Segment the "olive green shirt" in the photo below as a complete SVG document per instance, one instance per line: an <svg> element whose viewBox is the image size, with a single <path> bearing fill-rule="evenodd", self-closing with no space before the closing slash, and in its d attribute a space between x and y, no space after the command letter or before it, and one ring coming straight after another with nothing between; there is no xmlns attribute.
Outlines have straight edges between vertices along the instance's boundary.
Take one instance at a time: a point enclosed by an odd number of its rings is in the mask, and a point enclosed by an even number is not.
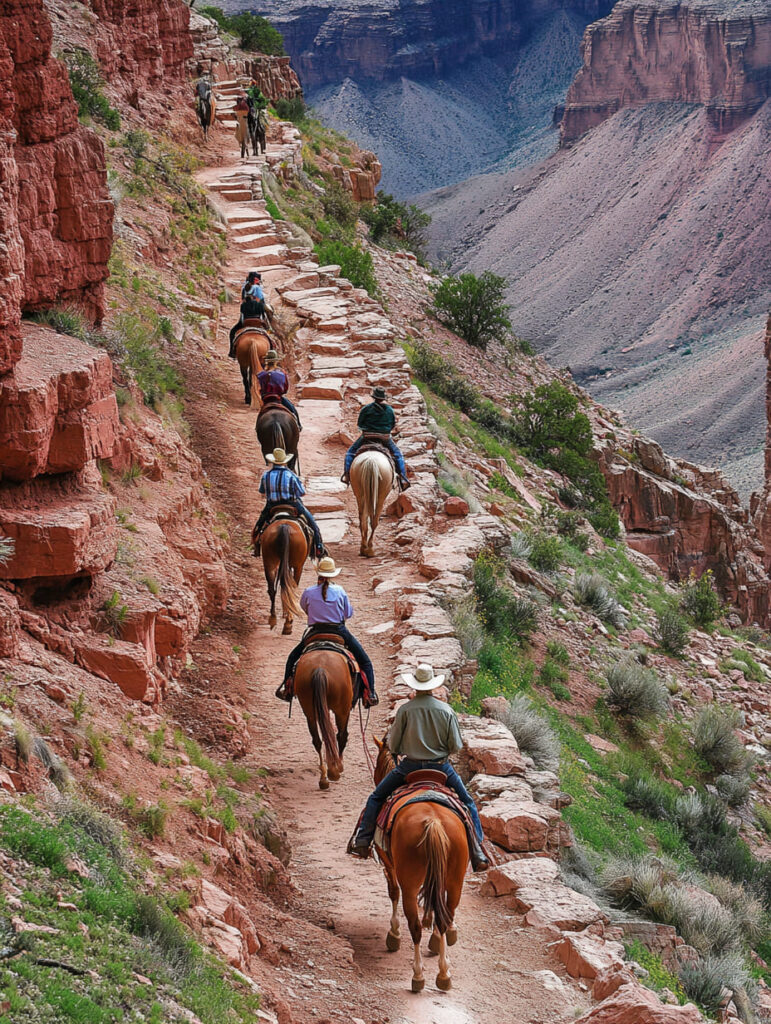
<svg viewBox="0 0 771 1024"><path fill-rule="evenodd" d="M399 755L415 760L444 760L462 748L462 740L457 717L453 709L446 703L431 695L431 691L424 693L417 692L414 697L398 709L388 737L388 746L394 756Z"/></svg>

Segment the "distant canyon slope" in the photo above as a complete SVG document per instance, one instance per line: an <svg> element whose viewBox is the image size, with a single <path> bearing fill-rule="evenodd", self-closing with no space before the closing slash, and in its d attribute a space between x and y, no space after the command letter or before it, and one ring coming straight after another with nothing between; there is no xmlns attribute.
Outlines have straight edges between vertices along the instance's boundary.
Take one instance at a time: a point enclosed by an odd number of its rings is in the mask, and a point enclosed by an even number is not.
<svg viewBox="0 0 771 1024"><path fill-rule="evenodd" d="M668 449L696 461L720 464L744 495L760 484L764 425L762 328L771 302L771 7L767 0L711 1L622 0L609 16L588 27L582 47L583 65L568 91L561 131L563 149L538 166L510 173L482 176L422 198L432 217L432 253L456 269L491 270L507 277L515 327L555 364L565 364L603 403L623 409L630 422L656 437Z"/></svg>
<svg viewBox="0 0 771 1024"><path fill-rule="evenodd" d="M383 188L403 197L458 181L497 166L509 167L544 159L557 145L557 130L552 124L552 109L561 102L580 63L579 42L586 24L610 10L611 0L383 0L379 3L346 0L224 0L231 12L248 6L269 18L282 33L308 100L330 124L377 152L383 165Z"/></svg>

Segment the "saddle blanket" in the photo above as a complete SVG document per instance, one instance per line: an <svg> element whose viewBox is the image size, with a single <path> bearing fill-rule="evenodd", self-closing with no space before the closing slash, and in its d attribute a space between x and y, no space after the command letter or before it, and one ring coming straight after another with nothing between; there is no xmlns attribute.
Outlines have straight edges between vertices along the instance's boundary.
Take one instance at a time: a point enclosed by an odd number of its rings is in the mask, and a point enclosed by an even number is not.
<svg viewBox="0 0 771 1024"><path fill-rule="evenodd" d="M387 854L390 854L390 838L396 820L400 812L411 804L422 802L436 803L448 807L458 816L464 825L470 840L472 826L466 809L456 795L450 789L437 783L418 781L399 787L386 801L378 815L375 837L375 844Z"/></svg>
<svg viewBox="0 0 771 1024"><path fill-rule="evenodd" d="M305 644L303 650L303 654L313 650L327 650L342 654L346 657L352 681L353 693L352 708L360 700L369 696L369 686L367 678L362 671L358 662L351 651L342 644L329 639L325 639L321 636L316 640L312 635ZM294 679L293 676L287 684L293 693Z"/></svg>

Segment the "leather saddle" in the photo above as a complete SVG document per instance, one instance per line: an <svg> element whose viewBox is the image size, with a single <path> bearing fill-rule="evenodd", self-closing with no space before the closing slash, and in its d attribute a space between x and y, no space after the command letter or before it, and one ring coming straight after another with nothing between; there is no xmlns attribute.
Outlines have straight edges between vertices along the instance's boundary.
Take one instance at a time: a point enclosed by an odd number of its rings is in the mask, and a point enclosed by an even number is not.
<svg viewBox="0 0 771 1024"><path fill-rule="evenodd" d="M362 444L355 453L354 459L365 452L378 452L385 455L389 460L395 475L397 474L397 468L395 460L388 446L388 442L391 434L362 433L364 440Z"/></svg>
<svg viewBox="0 0 771 1024"><path fill-rule="evenodd" d="M258 535L254 530L251 538L253 545L262 536L267 528L273 524L282 520L289 521L295 521L302 529L307 541L309 549L312 551L313 545L313 533L310 526L306 520L297 510L293 505L287 504L276 504L271 510L270 517Z"/></svg>
<svg viewBox="0 0 771 1024"><path fill-rule="evenodd" d="M404 785L400 787L387 799L378 816L375 842L380 849L388 855L390 851L390 836L399 814L406 807L414 803L427 802L440 804L449 808L457 815L466 828L468 844L471 848L473 833L473 825L466 809L454 792L447 787L444 772L428 769L412 772L406 777Z"/></svg>
<svg viewBox="0 0 771 1024"><path fill-rule="evenodd" d="M360 672L360 666L352 653L345 645L344 640L336 633L307 633L303 639L303 654L313 651L326 650L341 654L346 657L352 680L354 684Z"/></svg>

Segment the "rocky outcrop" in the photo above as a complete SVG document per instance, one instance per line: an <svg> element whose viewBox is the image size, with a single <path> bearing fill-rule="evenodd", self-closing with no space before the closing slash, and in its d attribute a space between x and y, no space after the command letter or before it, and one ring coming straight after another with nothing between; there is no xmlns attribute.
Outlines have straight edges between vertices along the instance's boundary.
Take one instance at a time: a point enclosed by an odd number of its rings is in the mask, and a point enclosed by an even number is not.
<svg viewBox="0 0 771 1024"><path fill-rule="evenodd" d="M764 561L767 569L771 569L771 316L769 316L766 327L764 342L764 351L766 362L766 434L764 468L764 486L761 492L752 495L750 508L764 551Z"/></svg>
<svg viewBox="0 0 771 1024"><path fill-rule="evenodd" d="M558 10L574 11L591 19L608 11L611 4L603 0L549 0L521 5L511 0L476 0L471 4L458 0L391 0L376 5L356 3L352 0L327 0L321 3L302 0L263 0L255 6L257 13L265 15L283 34L286 48L306 90L347 78L386 81L405 76L440 75L475 57L510 51L541 19ZM224 5L235 12L239 5L232 0Z"/></svg>
<svg viewBox="0 0 771 1024"><path fill-rule="evenodd" d="M274 102L279 99L290 99L302 94L301 84L291 63L290 57L259 55L245 59L245 73L256 80L261 90L267 98Z"/></svg>
<svg viewBox="0 0 771 1024"><path fill-rule="evenodd" d="M720 131L730 131L752 114L771 96L771 12L764 0L740 0L734 4L721 0L621 0L609 16L587 27L582 46L583 65L568 92L561 127L561 145L570 143L620 109L664 100L699 104L707 108L713 126Z"/></svg>
<svg viewBox="0 0 771 1024"><path fill-rule="evenodd" d="M0 92L0 226L7 245L0 256L3 271L0 286L0 328L8 327L8 336L0 339L0 373L20 357L18 322L19 312L59 302L80 304L92 317L100 318L103 311L103 289L112 237L112 206L107 189L103 145L95 134L80 126L65 67L51 57L52 29L41 0L4 0L0 7L0 62L2 69Z"/></svg>

